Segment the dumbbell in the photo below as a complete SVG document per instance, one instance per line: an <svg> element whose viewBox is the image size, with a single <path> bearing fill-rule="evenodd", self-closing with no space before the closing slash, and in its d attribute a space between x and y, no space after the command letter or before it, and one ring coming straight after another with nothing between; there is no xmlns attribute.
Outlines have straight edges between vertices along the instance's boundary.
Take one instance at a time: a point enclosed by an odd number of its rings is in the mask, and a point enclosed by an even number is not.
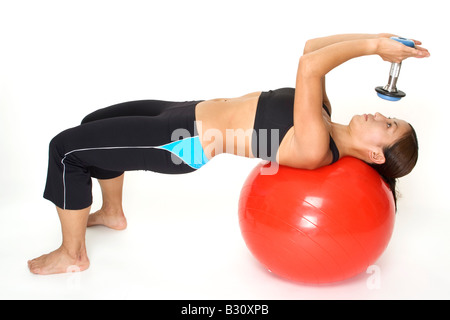
<svg viewBox="0 0 450 320"><path fill-rule="evenodd" d="M377 95L381 98L385 100L392 101L398 101L407 95L402 91L398 90L396 86L400 72L401 67L402 63L392 63L391 66L389 76L388 84L384 86L380 86L375 88ZM392 37L390 38L401 43L409 47L415 48L415 44L412 40L400 37Z"/></svg>

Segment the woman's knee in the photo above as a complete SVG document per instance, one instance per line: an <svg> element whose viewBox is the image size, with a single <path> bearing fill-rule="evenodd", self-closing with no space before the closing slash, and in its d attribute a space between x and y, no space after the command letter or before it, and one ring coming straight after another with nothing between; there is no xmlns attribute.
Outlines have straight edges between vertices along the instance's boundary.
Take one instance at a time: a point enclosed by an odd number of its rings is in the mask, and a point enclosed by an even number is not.
<svg viewBox="0 0 450 320"><path fill-rule="evenodd" d="M65 153L65 149L64 147L65 143L64 142L65 138L64 136L64 132L61 132L52 139L51 140L49 144L49 153L52 154L58 155L59 157L63 157Z"/></svg>
<svg viewBox="0 0 450 320"><path fill-rule="evenodd" d="M83 124L94 121L96 120L95 113L96 112L92 113L91 113L86 116L82 119L81 124Z"/></svg>
<svg viewBox="0 0 450 320"><path fill-rule="evenodd" d="M108 108L103 108L90 113L82 119L81 124L83 124L99 120L107 119L112 117L117 116L112 112L111 111L111 107L106 107Z"/></svg>
<svg viewBox="0 0 450 320"><path fill-rule="evenodd" d="M67 129L61 132L51 139L50 143L49 144L49 149L50 153L55 152L61 156L64 157L65 154L70 151L71 146L72 147L74 140L75 142L74 129L76 128L70 128L72 129Z"/></svg>

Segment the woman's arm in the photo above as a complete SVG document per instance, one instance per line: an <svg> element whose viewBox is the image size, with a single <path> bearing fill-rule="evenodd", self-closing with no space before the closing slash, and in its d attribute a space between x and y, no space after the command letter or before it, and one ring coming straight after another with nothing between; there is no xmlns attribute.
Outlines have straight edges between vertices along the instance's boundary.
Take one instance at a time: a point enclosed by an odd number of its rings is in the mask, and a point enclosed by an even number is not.
<svg viewBox="0 0 450 320"><path fill-rule="evenodd" d="M410 48L396 41L387 38L357 39L335 42L340 37L332 37L324 41L315 42L327 45L303 55L300 59L297 75L294 105L294 150L298 151L302 161L301 166L313 168L323 165L329 157L329 151L328 147L329 135L324 123L322 116L323 89L322 82L327 73L344 62L354 58L367 55L378 54L385 60L393 62L401 61L409 57L424 57L423 48Z"/></svg>
<svg viewBox="0 0 450 320"><path fill-rule="evenodd" d="M300 59L297 77L297 81L298 81L305 77L310 78L320 78L326 75L331 70L345 62L354 58L369 55L376 54L377 52L378 43L379 39L360 39L356 40L348 40L331 44L304 55ZM400 45L405 46L399 43Z"/></svg>
<svg viewBox="0 0 450 320"><path fill-rule="evenodd" d="M392 34L383 33L381 34L344 34L334 35L312 39L307 41L304 48L303 54L308 54L312 52L327 46L337 43L345 41L363 39L374 39L384 37L388 37L395 36ZM324 75L321 80L322 90L322 103L326 105L330 113L332 112L331 102L330 102L326 92L326 81Z"/></svg>
<svg viewBox="0 0 450 320"><path fill-rule="evenodd" d="M306 42L304 50L304 54L312 52L327 46L337 43L345 41L367 39L389 38L397 35L386 33L382 33L378 34L341 34L311 39Z"/></svg>
<svg viewBox="0 0 450 320"><path fill-rule="evenodd" d="M360 39L335 43L301 56L298 67L294 103L294 149L299 152L298 157L302 159L301 167L312 168L319 167L327 161L326 157L329 156L329 135L322 116L323 91L322 80L329 71L341 64L353 58L376 53L376 41L365 39L361 40Z"/></svg>
<svg viewBox="0 0 450 320"><path fill-rule="evenodd" d="M309 50L309 53L302 56L302 58L309 56L308 67L312 67L311 71L316 71L320 76L324 76L330 71L339 65L353 58L367 55L378 54L383 60L398 63L407 58L412 57L421 58L429 56L428 50L417 46L421 44L421 41L413 40L417 47L413 48L409 47L387 37L389 34L376 35L371 38L364 38L372 35L350 35L356 38L358 36L362 38L333 42L343 38L344 35L321 38L316 42L312 41L312 47L320 47L319 49Z"/></svg>

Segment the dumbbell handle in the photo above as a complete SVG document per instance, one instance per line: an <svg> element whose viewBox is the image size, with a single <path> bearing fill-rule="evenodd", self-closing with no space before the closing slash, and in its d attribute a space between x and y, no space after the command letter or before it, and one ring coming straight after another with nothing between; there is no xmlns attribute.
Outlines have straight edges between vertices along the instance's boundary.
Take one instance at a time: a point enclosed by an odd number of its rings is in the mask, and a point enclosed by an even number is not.
<svg viewBox="0 0 450 320"><path fill-rule="evenodd" d="M389 76L388 84L383 87L383 89L389 92L397 92L396 84L400 73L402 63L401 62L399 63L393 63L392 62L390 71Z"/></svg>
<svg viewBox="0 0 450 320"><path fill-rule="evenodd" d="M393 63L392 62L390 71L388 84L383 87L383 89L389 92L397 92L396 84L400 73L402 63L401 62L399 63ZM415 47L415 45L413 41L405 38L399 37L392 37L390 38L401 43L409 47Z"/></svg>

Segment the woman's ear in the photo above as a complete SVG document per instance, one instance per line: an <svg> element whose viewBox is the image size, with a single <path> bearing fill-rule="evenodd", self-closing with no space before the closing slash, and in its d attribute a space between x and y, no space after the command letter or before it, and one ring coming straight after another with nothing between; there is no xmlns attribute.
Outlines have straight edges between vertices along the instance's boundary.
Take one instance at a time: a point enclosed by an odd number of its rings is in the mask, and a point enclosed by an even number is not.
<svg viewBox="0 0 450 320"><path fill-rule="evenodd" d="M374 150L369 150L369 156L368 154L370 161L371 162L375 164L381 164L385 163L385 159L384 154L381 148L380 149Z"/></svg>

